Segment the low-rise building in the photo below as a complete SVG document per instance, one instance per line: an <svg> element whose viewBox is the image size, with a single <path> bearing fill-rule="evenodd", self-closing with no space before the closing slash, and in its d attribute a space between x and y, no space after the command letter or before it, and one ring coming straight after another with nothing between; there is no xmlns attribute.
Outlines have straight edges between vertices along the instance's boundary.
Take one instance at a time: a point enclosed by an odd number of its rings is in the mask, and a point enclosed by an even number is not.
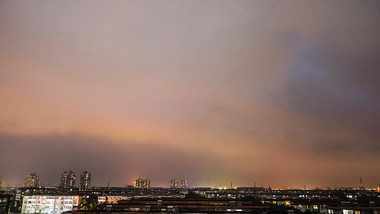
<svg viewBox="0 0 380 214"><path fill-rule="evenodd" d="M98 196L98 204L105 204L103 203L112 204L116 204L119 202L117 201L124 200L129 200L134 197L132 197L117 195L110 195L106 196Z"/></svg>
<svg viewBox="0 0 380 214"><path fill-rule="evenodd" d="M27 195L23 197L22 209L22 213L40 213L59 214L63 212L69 211L76 210L80 202L80 196L71 195Z"/></svg>

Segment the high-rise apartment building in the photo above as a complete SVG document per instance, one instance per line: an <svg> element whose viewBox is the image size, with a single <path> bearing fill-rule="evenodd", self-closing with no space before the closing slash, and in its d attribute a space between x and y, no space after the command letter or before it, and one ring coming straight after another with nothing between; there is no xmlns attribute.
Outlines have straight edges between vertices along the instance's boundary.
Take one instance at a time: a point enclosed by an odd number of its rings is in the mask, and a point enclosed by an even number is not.
<svg viewBox="0 0 380 214"><path fill-rule="evenodd" d="M91 184L91 173L90 173L86 171L82 173L80 177L80 187L86 189L90 188Z"/></svg>
<svg viewBox="0 0 380 214"><path fill-rule="evenodd" d="M0 188L5 186L5 184L4 180L2 180L1 176L0 179Z"/></svg>
<svg viewBox="0 0 380 214"><path fill-rule="evenodd" d="M31 174L26 176L25 181L25 187L39 187L39 176L36 175L36 173L31 173Z"/></svg>
<svg viewBox="0 0 380 214"><path fill-rule="evenodd" d="M188 189L188 181L183 179L182 181L181 179L181 188L184 189Z"/></svg>
<svg viewBox="0 0 380 214"><path fill-rule="evenodd" d="M135 185L134 183L135 188L142 189L149 189L151 184L150 178L149 180L148 178L146 179L139 178L135 180Z"/></svg>
<svg viewBox="0 0 380 214"><path fill-rule="evenodd" d="M76 177L75 173L70 170L69 172L65 171L61 174L60 187L63 188L70 188L75 187L75 183Z"/></svg>
<svg viewBox="0 0 380 214"><path fill-rule="evenodd" d="M170 187L171 189L175 189L179 188L179 183L177 179L172 179L170 182Z"/></svg>

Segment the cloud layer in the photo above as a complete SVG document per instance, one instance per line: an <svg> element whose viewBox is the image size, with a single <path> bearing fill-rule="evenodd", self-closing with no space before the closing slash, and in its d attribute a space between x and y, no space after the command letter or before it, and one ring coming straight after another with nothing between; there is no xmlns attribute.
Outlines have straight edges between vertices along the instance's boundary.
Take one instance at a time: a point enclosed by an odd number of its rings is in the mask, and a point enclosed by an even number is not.
<svg viewBox="0 0 380 214"><path fill-rule="evenodd" d="M151 177L153 184L166 185L172 177L188 179L192 185L228 185L231 181L237 185L304 186L357 185L360 176L370 186L378 185L379 172L376 168L379 162L380 94L379 80L380 54L380 5L378 1L295 1L288 3L273 1L258 2L250 1L132 1L94 2L42 1L32 2L0 1L0 100L0 147L1 175L9 185L20 185L26 174L35 171L47 182L56 182L64 169L72 169L79 173L84 170L92 171L96 185L104 185L108 182L117 185L131 184L135 176Z"/></svg>

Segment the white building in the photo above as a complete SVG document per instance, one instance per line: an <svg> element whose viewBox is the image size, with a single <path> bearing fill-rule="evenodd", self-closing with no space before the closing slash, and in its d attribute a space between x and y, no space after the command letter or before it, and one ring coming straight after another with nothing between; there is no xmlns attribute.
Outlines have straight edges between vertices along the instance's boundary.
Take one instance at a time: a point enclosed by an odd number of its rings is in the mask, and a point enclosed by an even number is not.
<svg viewBox="0 0 380 214"><path fill-rule="evenodd" d="M66 211L70 211L76 209L77 209L78 206L80 201L80 197L78 196L72 196L62 195L58 196L44 195L28 195L23 197L22 209L22 213L44 213L59 214Z"/></svg>

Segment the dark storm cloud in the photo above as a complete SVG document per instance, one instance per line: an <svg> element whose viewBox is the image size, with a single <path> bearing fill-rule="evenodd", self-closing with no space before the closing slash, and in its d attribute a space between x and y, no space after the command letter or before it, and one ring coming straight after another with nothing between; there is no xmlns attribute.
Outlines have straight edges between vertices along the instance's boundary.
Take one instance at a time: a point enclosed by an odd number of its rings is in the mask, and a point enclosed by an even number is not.
<svg viewBox="0 0 380 214"><path fill-rule="evenodd" d="M213 178L205 176L206 172L221 173L222 166L217 162L218 158L208 151L207 154L203 151L186 151L152 143L148 144L119 144L102 139L75 134L70 134L62 135L58 134L41 136L29 135L16 135L0 133L0 172L8 172L1 176L6 180L8 185L18 185L22 184L25 175L33 172L37 172L43 182L58 182L60 174L65 170L73 170L78 175L85 170L90 171L93 175L93 181L95 185L106 185L108 180L114 186L127 184L131 185L134 179L138 177L148 177L152 179L152 185L168 186L170 179L175 178L180 179L187 178L192 186L199 182L199 178L203 181L208 181ZM222 170L226 170L225 164Z"/></svg>
<svg viewBox="0 0 380 214"><path fill-rule="evenodd" d="M380 105L380 51L379 46L369 47L365 53L346 49L339 44L326 42L317 42L301 39L294 46L293 62L289 69L289 80L287 88L287 101L295 116L314 129L329 135L324 137L318 136L309 143L313 149L326 152L339 152L347 155L360 154L368 155L380 152L380 115L379 111Z"/></svg>

